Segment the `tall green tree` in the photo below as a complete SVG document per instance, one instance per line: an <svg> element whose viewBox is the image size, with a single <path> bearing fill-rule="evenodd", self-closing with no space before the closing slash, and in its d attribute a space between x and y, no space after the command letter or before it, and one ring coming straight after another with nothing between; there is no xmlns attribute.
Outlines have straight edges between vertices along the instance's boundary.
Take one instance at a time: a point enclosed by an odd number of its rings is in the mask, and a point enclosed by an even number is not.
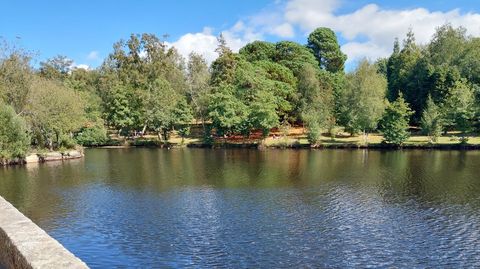
<svg viewBox="0 0 480 269"><path fill-rule="evenodd" d="M260 81L259 86L261 89L272 93L272 97L278 117L283 121L295 121L295 107L298 103L297 83L297 79L291 70L277 63L269 61L256 61L252 67L255 71L255 75Z"/></svg>
<svg viewBox="0 0 480 269"><path fill-rule="evenodd" d="M310 144L318 144L320 141L322 131L325 130L332 131L336 123L334 112L334 99L333 90L330 83L325 83L326 81L322 79L322 72L319 71L311 66L307 65L299 77L298 85L302 100L300 108L300 116L307 130L307 134Z"/></svg>
<svg viewBox="0 0 480 269"><path fill-rule="evenodd" d="M169 82L164 79L158 79L150 85L145 97L142 99L144 100L145 118L147 126L156 131L160 140L167 142L170 136L170 134L176 124L184 124L185 118L182 109L186 109L186 105L182 104L185 102L184 97L178 94L171 86ZM190 117L191 113L189 113Z"/></svg>
<svg viewBox="0 0 480 269"><path fill-rule="evenodd" d="M187 95L189 102L193 109L195 118L201 122L205 133L206 131L206 126L208 103L208 96L211 91L210 82L211 77L206 60L200 55L195 53L190 53L189 57L187 73L188 89Z"/></svg>
<svg viewBox="0 0 480 269"><path fill-rule="evenodd" d="M462 135L463 141L467 141L467 134L471 131L473 126L472 121L475 115L474 97L474 93L472 88L465 82L457 82L452 88L449 93L443 105L443 109L445 116L447 126L453 129L460 131Z"/></svg>
<svg viewBox="0 0 480 269"><path fill-rule="evenodd" d="M428 45L429 57L432 64L437 65L446 65L457 64L459 56L461 56L466 48L467 39L466 30L464 27L454 28L451 24L447 23L437 28L430 43Z"/></svg>
<svg viewBox="0 0 480 269"><path fill-rule="evenodd" d="M175 107L173 113L174 122L173 123L173 128L175 128L182 139L182 144L184 143L184 139L190 134L190 127L192 123L193 119L193 115L191 107L188 104L186 99L182 97L181 96Z"/></svg>
<svg viewBox="0 0 480 269"><path fill-rule="evenodd" d="M134 98L134 93L130 86L125 86L119 83L113 83L115 84L110 84L103 98L103 114L107 125L117 130L119 134L127 133L144 122L140 120L142 110L141 112L140 98Z"/></svg>
<svg viewBox="0 0 480 269"><path fill-rule="evenodd" d="M384 76L378 72L377 67L371 64L366 60L362 60L355 71L347 76L347 85L346 90L342 96L341 113L342 118L341 121L344 125L346 130L352 133L364 132L366 141L368 133L376 129L378 122L382 116L386 106L386 100L387 82Z"/></svg>
<svg viewBox="0 0 480 269"><path fill-rule="evenodd" d="M339 72L343 72L345 62L347 57L341 50L337 40L336 34L329 28L322 27L316 29L309 35L307 47L311 49L317 60L319 64L320 68L328 71L334 73Z"/></svg>
<svg viewBox="0 0 480 269"><path fill-rule="evenodd" d="M249 118L251 118L252 128L261 130L263 138L267 137L273 127L277 127L279 123L279 117L276 111L277 106L275 102L275 97L273 91L256 91L253 101L250 105L250 113Z"/></svg>
<svg viewBox="0 0 480 269"><path fill-rule="evenodd" d="M227 45L226 41L222 35L220 35L217 40L218 40L218 46L216 50L219 56L211 65L211 83L213 86L217 86L223 83L233 83L236 67L240 58L238 54L234 54L231 50Z"/></svg>
<svg viewBox="0 0 480 269"><path fill-rule="evenodd" d="M436 105L430 95L427 100L426 107L422 114L421 123L422 132L429 136L431 142L437 142L438 138L441 134L443 130L444 120L440 107Z"/></svg>
<svg viewBox="0 0 480 269"><path fill-rule="evenodd" d="M400 92L402 92L407 100L409 99L403 91L408 88L407 85L410 81L410 77L413 73L413 69L417 63L421 56L421 49L416 44L414 35L411 29L403 41L403 48L400 48L399 40L395 40L393 53L388 60L387 70L388 92L387 96L390 102L396 100Z"/></svg>
<svg viewBox="0 0 480 269"><path fill-rule="evenodd" d="M32 88L32 83L34 79L34 74L30 65L32 54L23 50L15 48L11 48L5 44L0 49L0 100L12 106L17 114L23 114L25 108L28 103L28 97Z"/></svg>
<svg viewBox="0 0 480 269"><path fill-rule="evenodd" d="M208 109L209 113L209 117L212 123L212 127L215 129L217 134L221 136L230 135L241 130L241 126L247 122L249 113L250 113L249 108L235 96L235 89L232 85L222 84L215 88L213 92L210 96L210 101Z"/></svg>
<svg viewBox="0 0 480 269"><path fill-rule="evenodd" d="M239 54L245 57L246 60L251 62L258 61L271 61L274 59L275 53L275 44L269 42L263 41L255 41L253 42L248 44L243 47L239 50Z"/></svg>
<svg viewBox="0 0 480 269"><path fill-rule="evenodd" d="M315 57L308 48L299 44L295 42L289 41L281 41L275 44L275 52L274 61L285 66L291 70L292 70L295 75L298 75L303 69L305 65L309 65L317 67L319 64Z"/></svg>
<svg viewBox="0 0 480 269"><path fill-rule="evenodd" d="M74 132L78 131L86 122L84 111L84 105L80 96L75 93L72 89L67 88L58 82L39 78L35 80L29 99L28 109L25 113L37 144L40 146L45 146L51 149L58 147L65 146L64 141L72 138Z"/></svg>

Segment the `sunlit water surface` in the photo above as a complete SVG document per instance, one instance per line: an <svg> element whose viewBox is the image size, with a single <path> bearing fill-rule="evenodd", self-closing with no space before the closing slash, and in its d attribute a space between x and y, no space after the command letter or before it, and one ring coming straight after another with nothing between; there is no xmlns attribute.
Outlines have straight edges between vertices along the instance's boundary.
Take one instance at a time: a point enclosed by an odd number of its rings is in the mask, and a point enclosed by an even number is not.
<svg viewBox="0 0 480 269"><path fill-rule="evenodd" d="M198 267L251 268L306 267L339 268L352 267L449 268L480 267L480 152L442 151L411 151L313 150L226 150L182 149L169 150L149 149L88 149L83 160L0 169L0 194L76 255L93 268L127 267L132 268Z"/></svg>

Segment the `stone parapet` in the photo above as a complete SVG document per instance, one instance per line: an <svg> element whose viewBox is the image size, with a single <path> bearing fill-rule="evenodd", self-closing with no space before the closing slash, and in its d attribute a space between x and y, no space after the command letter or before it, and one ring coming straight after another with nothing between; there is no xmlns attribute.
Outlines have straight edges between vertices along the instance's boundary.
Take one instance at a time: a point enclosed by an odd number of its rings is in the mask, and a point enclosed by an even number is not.
<svg viewBox="0 0 480 269"><path fill-rule="evenodd" d="M89 267L67 250L57 241L40 228L8 202L4 198L0 197L0 268L13 268L17 269L30 268L49 268L61 268L84 269Z"/></svg>

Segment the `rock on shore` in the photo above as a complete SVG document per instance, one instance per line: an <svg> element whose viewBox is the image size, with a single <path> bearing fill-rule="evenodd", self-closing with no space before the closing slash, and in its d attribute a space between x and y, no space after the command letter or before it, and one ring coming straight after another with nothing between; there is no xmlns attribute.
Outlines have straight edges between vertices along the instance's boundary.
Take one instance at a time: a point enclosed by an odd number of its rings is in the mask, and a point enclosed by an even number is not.
<svg viewBox="0 0 480 269"><path fill-rule="evenodd" d="M54 161L61 161L65 160L82 158L84 155L81 150L71 150L64 152L59 152L37 153L33 153L29 155L22 159L4 160L0 160L0 166L4 165L14 165L21 164L36 163L40 163Z"/></svg>

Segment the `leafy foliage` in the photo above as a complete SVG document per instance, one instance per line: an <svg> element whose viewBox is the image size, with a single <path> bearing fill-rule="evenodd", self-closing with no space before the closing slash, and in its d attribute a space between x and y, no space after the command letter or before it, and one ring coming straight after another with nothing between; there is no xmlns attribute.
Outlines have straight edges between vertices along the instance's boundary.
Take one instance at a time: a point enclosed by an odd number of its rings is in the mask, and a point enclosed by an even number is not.
<svg viewBox="0 0 480 269"><path fill-rule="evenodd" d="M323 27L315 29L310 35L309 34L307 47L311 49L316 58L319 63L321 68L330 72L334 73L339 72L343 72L344 68L344 64L346 60L347 56L341 51L335 34L332 30L328 28Z"/></svg>
<svg viewBox="0 0 480 269"><path fill-rule="evenodd" d="M410 134L408 130L409 124L409 118L413 113L406 102L401 93L398 98L394 102L389 104L386 109L384 114L380 122L380 126L384 137L384 142L395 145L401 145L409 138Z"/></svg>
<svg viewBox="0 0 480 269"><path fill-rule="evenodd" d="M38 70L31 66L32 53L4 45L0 49L0 101L15 112L7 117L26 122L25 133L31 134L31 146L53 148L74 146L74 142L84 145L98 145L106 142L106 129L115 129L119 135L130 137L148 132L156 134L166 143L172 133L187 137L193 124L201 123L206 141L212 141L212 131L223 137L242 135L246 138L259 133L266 137L272 128L286 126L305 125L310 143L317 144L321 142L321 134L327 132L333 138L340 129L351 133L368 133L381 129L387 143L401 145L409 136L408 125L420 126L434 140L444 131L459 130L464 138L480 128L480 39L466 35L464 28L446 24L438 28L431 41L424 45L417 45L412 31L408 32L403 41L395 40L392 54L373 63L362 60L354 71L344 74L345 57L339 46L335 32L327 28L316 28L309 36L305 45L290 41L269 42L255 41L246 45L236 53L228 47L226 40L221 34L218 39L217 58L209 65L201 55L193 53L185 60L175 49L153 34L132 34L128 39L116 42L101 67L95 70L74 69L68 56L57 56L40 63Z"/></svg>
<svg viewBox="0 0 480 269"><path fill-rule="evenodd" d="M79 145L91 147L92 146L99 146L104 145L107 141L108 139L107 134L107 130L103 127L105 126L94 126L90 127L83 128L76 134L75 139L76 143L80 144Z"/></svg>
<svg viewBox="0 0 480 269"><path fill-rule="evenodd" d="M423 112L421 120L421 124L422 132L430 137L431 142L436 142L438 138L441 134L443 130L444 123L444 119L441 111L439 105L438 107L429 95L427 102L426 107Z"/></svg>
<svg viewBox="0 0 480 269"><path fill-rule="evenodd" d="M27 132L28 132L27 126L25 120L16 114L14 110L11 106L4 104L0 102L0 164L4 160L11 160L15 158L20 158L25 156L29 148L30 144L30 138Z"/></svg>
<svg viewBox="0 0 480 269"><path fill-rule="evenodd" d="M353 134L360 132L369 132L376 129L379 120L382 116L386 105L385 98L387 87L387 82L383 75L379 74L376 67L364 59L354 72L349 74L347 78L348 82L346 90L342 96L341 103L340 121L344 124L346 130Z"/></svg>
<svg viewBox="0 0 480 269"><path fill-rule="evenodd" d="M85 124L84 104L79 96L73 91L56 82L38 78L34 83L33 89L29 98L30 100L26 112L27 120L37 144L41 146L44 145L51 149L62 146L62 136L69 135L78 130Z"/></svg>

